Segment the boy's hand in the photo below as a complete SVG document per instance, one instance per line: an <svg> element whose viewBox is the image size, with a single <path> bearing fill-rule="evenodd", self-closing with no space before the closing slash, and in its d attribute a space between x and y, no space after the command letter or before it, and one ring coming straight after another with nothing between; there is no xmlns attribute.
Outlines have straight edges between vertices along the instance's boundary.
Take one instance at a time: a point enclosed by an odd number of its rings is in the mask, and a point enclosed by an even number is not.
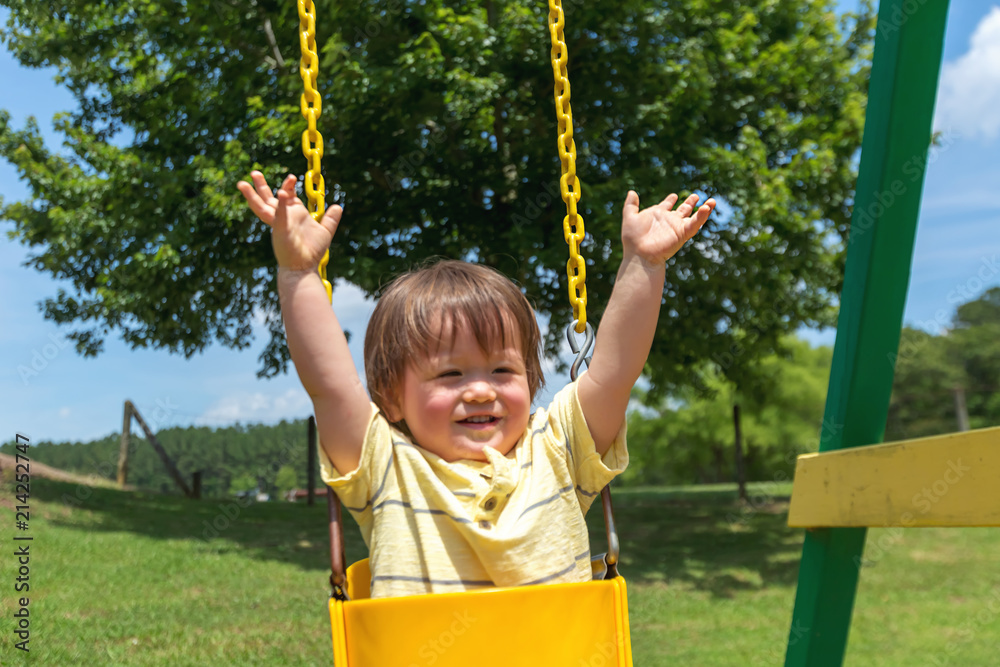
<svg viewBox="0 0 1000 667"><path fill-rule="evenodd" d="M629 190L623 209L622 239L625 255L634 254L650 264L662 265L682 247L705 223L716 204L715 200L710 198L700 207L696 209L699 199L698 195L691 195L674 210L678 196L672 193L658 204L640 211L637 192Z"/></svg>
<svg viewBox="0 0 1000 667"><path fill-rule="evenodd" d="M329 247L343 212L342 207L334 205L328 208L318 223L314 220L306 207L295 193L296 178L292 175L287 176L275 197L262 174L258 170L251 173L253 185L241 180L236 186L246 199L251 209L261 220L272 228L272 244L279 267L294 270L315 270Z"/></svg>

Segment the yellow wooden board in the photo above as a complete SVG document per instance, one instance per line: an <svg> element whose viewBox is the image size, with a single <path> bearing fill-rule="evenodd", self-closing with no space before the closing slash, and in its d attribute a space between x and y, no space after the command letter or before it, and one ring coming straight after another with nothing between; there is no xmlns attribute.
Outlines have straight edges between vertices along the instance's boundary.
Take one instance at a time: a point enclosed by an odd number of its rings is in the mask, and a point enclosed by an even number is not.
<svg viewBox="0 0 1000 667"><path fill-rule="evenodd" d="M788 522L791 527L974 526L1000 526L1000 431L1000 427L939 436L800 456L797 462Z"/></svg>

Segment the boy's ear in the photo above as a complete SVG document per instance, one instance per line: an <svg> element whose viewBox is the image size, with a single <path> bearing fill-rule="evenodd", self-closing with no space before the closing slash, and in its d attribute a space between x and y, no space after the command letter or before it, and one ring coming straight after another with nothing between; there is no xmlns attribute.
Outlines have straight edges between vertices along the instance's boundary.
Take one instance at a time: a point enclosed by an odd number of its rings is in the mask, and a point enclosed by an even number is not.
<svg viewBox="0 0 1000 667"><path fill-rule="evenodd" d="M384 410L385 416L390 423L397 423L401 421L403 417L400 402L396 394L394 392L391 396L387 397L387 401Z"/></svg>

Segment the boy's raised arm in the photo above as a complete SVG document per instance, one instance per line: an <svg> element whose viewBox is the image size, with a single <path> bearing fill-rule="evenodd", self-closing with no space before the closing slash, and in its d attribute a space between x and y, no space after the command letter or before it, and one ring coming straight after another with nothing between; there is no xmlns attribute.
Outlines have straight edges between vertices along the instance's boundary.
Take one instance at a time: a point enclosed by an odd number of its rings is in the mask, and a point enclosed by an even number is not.
<svg viewBox="0 0 1000 667"><path fill-rule="evenodd" d="M317 270L319 262L329 246L344 211L338 206L330 206L317 224L294 192L295 176L287 176L275 198L260 171L252 174L253 185L240 181L238 188L256 215L272 228L272 243L278 264L278 289L289 350L301 382L312 400L322 446L338 471L343 475L357 468L367 425L371 415L370 401L351 357L346 338L332 309Z"/></svg>
<svg viewBox="0 0 1000 667"><path fill-rule="evenodd" d="M666 261L706 223L716 201L710 199L698 209L698 195L691 195L674 211L678 196L672 193L657 205L640 211L638 195L630 190L624 204L622 230L623 258L608 306L601 320L592 361L587 372L579 379L578 394L583 412L599 453L603 455L610 447L623 422L633 386L643 370L654 336L663 293Z"/></svg>

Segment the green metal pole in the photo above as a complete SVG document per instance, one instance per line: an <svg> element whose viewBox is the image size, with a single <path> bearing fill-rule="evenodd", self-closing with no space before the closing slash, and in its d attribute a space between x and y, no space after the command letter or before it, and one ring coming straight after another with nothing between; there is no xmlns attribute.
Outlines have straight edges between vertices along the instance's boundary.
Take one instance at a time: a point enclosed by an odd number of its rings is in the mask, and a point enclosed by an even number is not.
<svg viewBox="0 0 1000 667"><path fill-rule="evenodd" d="M914 240L927 155L931 139L931 124L941 60L948 0L883 0L880 4L862 150L835 347L819 451L881 443L886 420L911 265ZM806 533L785 663L786 667L825 667L843 664L865 538L865 528L817 529Z"/></svg>

